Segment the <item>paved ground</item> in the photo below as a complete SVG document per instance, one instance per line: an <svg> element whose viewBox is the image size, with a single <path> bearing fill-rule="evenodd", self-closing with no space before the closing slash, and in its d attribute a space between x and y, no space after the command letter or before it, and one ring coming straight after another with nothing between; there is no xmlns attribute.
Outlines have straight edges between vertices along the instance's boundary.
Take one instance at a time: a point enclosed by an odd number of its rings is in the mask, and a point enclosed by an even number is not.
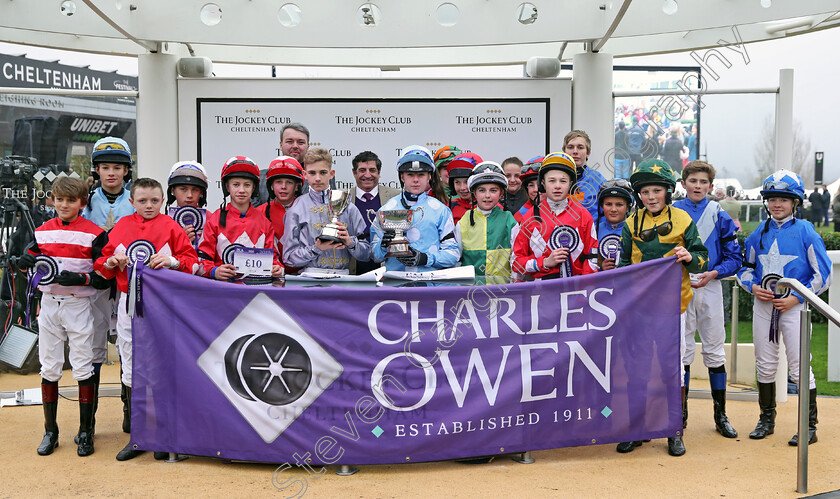
<svg viewBox="0 0 840 499"><path fill-rule="evenodd" d="M524 466L504 457L485 465L469 465L452 462L367 466L352 477L335 476L333 466L321 477L307 479L309 497L556 497L796 497L796 448L786 445L796 426L796 397L791 397L787 403L780 404L776 434L760 442L747 438L758 417L757 403L729 401L727 413L741 436L730 441L714 432L711 400L691 399L689 425L686 437L687 454L681 458L668 457L665 439L649 442L629 455L616 454L614 444L534 452L536 463ZM79 459L72 438L78 426L77 403L63 400L59 404L60 446L52 456L40 457L35 451L43 432L42 406L0 408L0 497L45 496L58 497L152 495L157 497L177 495L243 497L292 497L300 488L279 491L272 485L273 465L227 464L211 458L193 457L186 461L170 464L153 460L150 452L123 464L114 459L129 437L120 431L121 403L118 397L102 398L97 418L96 453ZM820 398L819 442L809 448L809 494L840 490L840 398ZM40 386L37 375L0 374L0 392ZM103 383L118 383L118 365L104 368ZM68 370L60 385L73 383ZM702 388L702 381L692 382L692 388ZM286 471L283 480L293 474Z"/></svg>

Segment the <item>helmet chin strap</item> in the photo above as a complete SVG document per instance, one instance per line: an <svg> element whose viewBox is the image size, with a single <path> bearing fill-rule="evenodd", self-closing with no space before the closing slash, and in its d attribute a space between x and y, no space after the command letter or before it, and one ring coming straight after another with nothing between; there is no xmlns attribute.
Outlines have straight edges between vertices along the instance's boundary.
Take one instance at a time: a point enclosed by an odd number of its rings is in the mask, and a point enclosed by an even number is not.
<svg viewBox="0 0 840 499"><path fill-rule="evenodd" d="M792 200L793 204L791 215L795 215L797 207L802 203L798 198L788 198ZM770 212L768 198L762 199L764 208L769 218L773 218Z"/></svg>
<svg viewBox="0 0 840 499"><path fill-rule="evenodd" d="M764 227L760 234L759 241L761 249L764 249L763 242L763 237L765 233L769 231L769 225L771 220L776 221L776 219L770 214L768 199L764 197L763 201L763 205L768 216L769 217L765 220ZM784 218L786 219L791 218L794 224L796 222L795 213L797 208L801 202L801 200L797 198L791 198L793 202L793 208L791 214Z"/></svg>

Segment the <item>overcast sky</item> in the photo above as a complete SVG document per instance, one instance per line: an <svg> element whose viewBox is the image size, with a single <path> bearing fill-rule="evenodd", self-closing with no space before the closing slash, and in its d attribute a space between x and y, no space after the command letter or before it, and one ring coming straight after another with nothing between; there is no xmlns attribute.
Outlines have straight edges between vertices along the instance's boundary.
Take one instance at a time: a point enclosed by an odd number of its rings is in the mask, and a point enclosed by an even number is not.
<svg viewBox="0 0 840 499"><path fill-rule="evenodd" d="M814 151L823 151L825 155L825 183L830 183L840 177L840 140L837 136L838 127L830 113L840 110L840 101L836 87L840 70L834 48L840 46L840 29L827 29L819 32L747 45L748 65L740 54L728 49L719 49L732 65L728 69L719 64L714 65L721 78L716 81L709 79L709 87L715 89L777 86L779 69L792 67L795 71L794 118L801 123L803 135L811 141L811 159ZM737 177L746 188L754 186L755 170L754 153L756 145L760 141L765 117L774 115L774 97L770 95L738 95L734 96L705 96L701 119L701 152L720 172L719 177ZM522 76L522 66L509 67L412 69L382 73L378 69L278 68L280 76L303 77L355 76L362 77L465 76ZM42 60L57 60L64 64L81 66L90 65L91 69L117 72L127 75L137 75L137 62L135 58L79 53L0 43L0 53L23 55ZM689 53L616 59L615 65L697 66ZM270 77L270 67L215 64L215 76Z"/></svg>
<svg viewBox="0 0 840 499"><path fill-rule="evenodd" d="M840 109L840 99L836 88L840 70L837 55L832 52L840 45L840 29L827 29L819 32L746 45L750 63L745 65L742 56L729 49L720 50L732 64L732 68L719 70L720 80L708 82L713 89L778 86L779 69L794 68L794 119L801 123L803 135L811 140L811 159L814 151L823 151L825 155L825 183L830 183L840 177L840 141L837 136L838 127L830 114ZM755 176L754 151L766 116L774 115L775 99L770 95L704 96L705 107L701 119L702 126L701 153L708 153L708 160L718 168L741 180L747 188ZM695 61L686 53L621 59L622 63L669 65L695 65Z"/></svg>

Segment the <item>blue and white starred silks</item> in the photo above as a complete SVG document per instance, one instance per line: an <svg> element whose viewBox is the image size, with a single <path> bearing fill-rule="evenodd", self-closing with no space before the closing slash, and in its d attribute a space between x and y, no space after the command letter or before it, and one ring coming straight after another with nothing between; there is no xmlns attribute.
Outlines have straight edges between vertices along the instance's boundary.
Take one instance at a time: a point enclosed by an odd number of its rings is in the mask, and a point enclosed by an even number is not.
<svg viewBox="0 0 840 499"><path fill-rule="evenodd" d="M739 284L751 294L753 284L761 284L762 277L772 273L785 277L794 278L818 295L828 289L832 276L832 263L827 255L822 237L818 234L810 222L789 217L781 221L769 220L769 229L764 233L764 223L760 224L752 234L745 240L745 265L738 273ZM794 292L801 304L803 298Z"/></svg>

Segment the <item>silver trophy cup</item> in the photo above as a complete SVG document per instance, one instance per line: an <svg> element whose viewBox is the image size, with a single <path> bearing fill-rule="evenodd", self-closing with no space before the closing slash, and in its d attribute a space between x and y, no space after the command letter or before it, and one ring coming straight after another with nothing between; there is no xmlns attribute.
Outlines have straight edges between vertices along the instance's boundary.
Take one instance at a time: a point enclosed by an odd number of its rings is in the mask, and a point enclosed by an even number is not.
<svg viewBox="0 0 840 499"><path fill-rule="evenodd" d="M386 210L378 212L378 220L383 230L395 230L395 237L388 244L388 250L386 254L386 258L394 257L395 258L410 256L413 255L409 249L409 242L403 233L421 221L423 214L422 207L417 208L421 215L418 219L414 219L414 212L408 209L394 210Z"/></svg>
<svg viewBox="0 0 840 499"><path fill-rule="evenodd" d="M339 228L337 224L339 216L346 210L350 203L351 198L348 191L338 190L330 190L328 193L328 198L327 202L331 216L331 221L324 226L318 238L319 240L332 242L343 243L342 239L339 238Z"/></svg>

